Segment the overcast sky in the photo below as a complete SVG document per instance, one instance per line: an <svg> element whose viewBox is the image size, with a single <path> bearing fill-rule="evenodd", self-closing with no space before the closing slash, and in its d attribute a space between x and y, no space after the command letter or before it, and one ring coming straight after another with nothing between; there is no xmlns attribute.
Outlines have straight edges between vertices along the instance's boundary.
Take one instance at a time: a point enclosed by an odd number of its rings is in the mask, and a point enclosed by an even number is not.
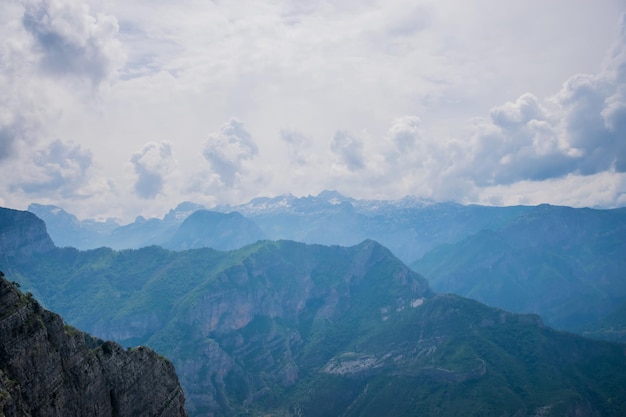
<svg viewBox="0 0 626 417"><path fill-rule="evenodd" d="M207 205L244 203L256 196L272 196L289 192L299 196L332 189L355 198L396 199L408 194L436 200L500 205L544 203L600 207L626 206L626 18L626 0L471 0L208 1L120 0L0 0L0 206L24 209L32 202L59 205L80 217L116 217L129 222L137 215L159 217L185 199Z"/></svg>

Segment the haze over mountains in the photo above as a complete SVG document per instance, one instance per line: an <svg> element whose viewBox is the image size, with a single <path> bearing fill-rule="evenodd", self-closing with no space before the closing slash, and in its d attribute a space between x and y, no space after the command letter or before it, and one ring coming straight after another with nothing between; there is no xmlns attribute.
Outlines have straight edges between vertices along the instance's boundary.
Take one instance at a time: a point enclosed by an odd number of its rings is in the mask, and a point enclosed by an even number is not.
<svg viewBox="0 0 626 417"><path fill-rule="evenodd" d="M436 291L457 293L510 311L540 314L547 323L558 328L581 332L591 325L595 336L621 340L623 332L612 326L603 326L598 323L619 309L626 301L626 284L623 278L626 264L626 209L596 210L543 205L533 206L495 207L432 202L409 197L396 201L351 199L333 191L324 191L317 196L299 197L284 195L272 198L259 197L241 206L215 208L209 211L194 203L183 203L168 212L163 219L139 219L132 224L95 232L92 221L81 221L57 207L31 205L31 211L45 219L56 245L88 248L106 246L119 249L134 248L154 244L175 250L204 247L225 250L236 249L263 239L283 239L327 245L355 245L366 239L373 239L391 250L394 255L428 278Z"/></svg>
<svg viewBox="0 0 626 417"><path fill-rule="evenodd" d="M118 251L106 248L86 251L53 247L40 221L29 213L2 210L0 234L2 269L74 325L129 345L146 344L172 359L186 393L190 415L239 415L372 416L391 413L402 417L436 412L447 417L472 412L490 416L585 415L621 416L626 410L626 356L622 345L598 342L550 330L538 316L509 313L456 295L437 295L431 291L425 279L405 266L390 251L370 239L351 247L313 245L288 241L264 241L228 252L206 248L173 252L156 246ZM513 209L523 211L552 210L548 207Z"/></svg>
<svg viewBox="0 0 626 417"><path fill-rule="evenodd" d="M366 239L376 240L393 251L403 262L413 262L438 244L455 242L471 233L505 224L521 213L531 210L531 207L511 207L465 206L454 203L440 203L408 197L400 200L359 200L346 197L335 191L325 191L316 196L298 197L288 194L272 198L258 197L241 206L220 206L213 208L213 212L228 213L238 213L245 217L251 235L245 243L254 243L260 236L269 239L287 239L308 243L354 245ZM185 202L172 209L161 219L156 218L146 219L140 216L132 223L122 226L109 219L105 222L97 222L91 219L79 221L76 217L59 207L30 204L29 210L44 220L51 236L58 246L71 246L80 249L90 249L106 246L116 249L134 249L154 244L167 247L177 230L192 212L206 208L193 203ZM191 230L206 230L207 234L215 232L217 226L205 220L205 224L187 228ZM241 233L233 234L236 238L241 240ZM216 245L214 249L227 249ZM179 235L178 241L185 238Z"/></svg>

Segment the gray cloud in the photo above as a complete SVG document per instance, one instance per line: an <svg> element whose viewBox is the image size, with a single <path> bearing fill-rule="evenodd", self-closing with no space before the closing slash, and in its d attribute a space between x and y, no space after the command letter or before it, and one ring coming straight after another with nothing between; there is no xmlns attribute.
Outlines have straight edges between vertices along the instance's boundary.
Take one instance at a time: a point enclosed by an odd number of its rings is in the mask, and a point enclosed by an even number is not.
<svg viewBox="0 0 626 417"><path fill-rule="evenodd" d="M525 94L518 98L516 102L508 102L501 106L491 109L490 116L492 123L505 129L515 129L526 124L532 120L542 121L547 119L546 111L541 106L537 98L531 94Z"/></svg>
<svg viewBox="0 0 626 417"><path fill-rule="evenodd" d="M300 166L303 166L309 163L308 149L310 146L311 138L295 130L287 130L283 129L280 133L280 138L287 144L288 152L291 161Z"/></svg>
<svg viewBox="0 0 626 417"><path fill-rule="evenodd" d="M139 197L146 199L154 199L163 189L165 181L164 176L170 172L175 162L170 144L166 142L157 143L151 142L145 145L141 151L133 154L130 160L138 177L133 188Z"/></svg>
<svg viewBox="0 0 626 417"><path fill-rule="evenodd" d="M16 97L19 93L19 88L15 88L11 83L1 79L2 71L0 68L0 89L5 95L0 94L0 163L8 159L16 154L20 148L20 143L26 143L31 144L35 142L41 129L40 115L33 105L28 102L29 98L27 93L23 95L27 98ZM3 57L0 53L0 64Z"/></svg>
<svg viewBox="0 0 626 417"><path fill-rule="evenodd" d="M606 58L602 71L595 75L578 74L568 79L556 95L545 100L546 106L551 108L550 113L532 94L524 94L514 102L509 102L490 111L489 119L478 119L465 142L463 158L454 161L453 174L471 179L477 186L504 185L526 180L537 181L562 177L568 174L591 175L607 171L626 172L626 19L622 18L619 38Z"/></svg>
<svg viewBox="0 0 626 417"><path fill-rule="evenodd" d="M421 124L421 120L415 116L404 116L393 121L393 123L388 133L388 137L396 150L397 154L403 154L414 150L420 140L421 134L420 130Z"/></svg>
<svg viewBox="0 0 626 417"><path fill-rule="evenodd" d="M347 167L351 171L355 171L365 168L364 150L364 145L362 140L354 136L350 133L346 131L337 131L334 135L331 144L331 149L339 158L341 163Z"/></svg>
<svg viewBox="0 0 626 417"><path fill-rule="evenodd" d="M486 186L498 184L509 184L523 180L533 180L537 181L565 175L575 169L575 162L565 151L560 144L558 131L548 113L539 103L536 97L530 94L524 94L514 102L509 102L490 111L490 119L479 119L474 126L465 151L461 175L472 179L474 183L480 186Z"/></svg>
<svg viewBox="0 0 626 417"><path fill-rule="evenodd" d="M258 149L250 134L245 128L242 122L233 118L227 124L223 125L218 133L209 136L208 140L204 143L203 155L210 164L213 172L217 174L224 185L231 187L235 184L237 176L244 171L243 162L254 158L258 153Z"/></svg>
<svg viewBox="0 0 626 417"><path fill-rule="evenodd" d="M33 161L36 169L31 173L31 178L20 183L18 187L28 194L42 194L52 192L57 192L63 197L77 197L81 186L85 183L88 169L92 166L92 155L89 150L85 150L77 145L56 140L44 149L36 152Z"/></svg>
<svg viewBox="0 0 626 417"><path fill-rule="evenodd" d="M34 0L26 2L22 23L25 29L32 34L41 57L40 64L46 72L56 75L71 75L88 78L95 84L108 78L122 62L123 54L120 42L116 38L119 28L115 17L99 13L93 16L87 5L69 0Z"/></svg>
<svg viewBox="0 0 626 417"><path fill-rule="evenodd" d="M563 123L565 139L575 155L578 163L577 169L584 175L592 174L612 169L618 172L626 172L626 15L621 18L619 36L606 58L603 69L597 76L577 75L568 80L556 97L565 112Z"/></svg>
<svg viewBox="0 0 626 417"><path fill-rule="evenodd" d="M11 124L11 125L0 126L0 161L9 158L12 154L14 150L14 144L17 139L18 133L15 125Z"/></svg>

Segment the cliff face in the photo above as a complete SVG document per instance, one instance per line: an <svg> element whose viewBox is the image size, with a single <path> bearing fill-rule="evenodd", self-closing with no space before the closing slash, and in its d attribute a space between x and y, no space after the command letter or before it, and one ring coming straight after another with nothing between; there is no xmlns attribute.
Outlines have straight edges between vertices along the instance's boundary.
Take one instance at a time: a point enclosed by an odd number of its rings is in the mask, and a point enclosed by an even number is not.
<svg viewBox="0 0 626 417"><path fill-rule="evenodd" d="M44 253L54 249L55 247L53 242L47 233L45 223L32 213L4 208L0 208L0 254L8 257L23 256L27 256L38 253Z"/></svg>
<svg viewBox="0 0 626 417"><path fill-rule="evenodd" d="M18 416L120 416L187 416L184 407L184 396L172 364L149 349L141 347L126 351L115 342L104 342L64 324L60 316L43 309L32 297L23 295L11 284L0 278L0 414L7 417Z"/></svg>

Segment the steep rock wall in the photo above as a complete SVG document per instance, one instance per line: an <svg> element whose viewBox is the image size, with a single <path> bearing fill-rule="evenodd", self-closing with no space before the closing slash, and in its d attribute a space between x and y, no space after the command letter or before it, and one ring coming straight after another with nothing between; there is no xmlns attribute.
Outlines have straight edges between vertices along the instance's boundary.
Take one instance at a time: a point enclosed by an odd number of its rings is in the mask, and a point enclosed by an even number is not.
<svg viewBox="0 0 626 417"><path fill-rule="evenodd" d="M60 316L44 309L29 295L22 294L9 282L0 277L0 414L7 417L28 416L92 416L175 417L187 415L184 408L184 396L172 364L149 349L142 347L126 350L114 342L105 342L64 324Z"/></svg>

